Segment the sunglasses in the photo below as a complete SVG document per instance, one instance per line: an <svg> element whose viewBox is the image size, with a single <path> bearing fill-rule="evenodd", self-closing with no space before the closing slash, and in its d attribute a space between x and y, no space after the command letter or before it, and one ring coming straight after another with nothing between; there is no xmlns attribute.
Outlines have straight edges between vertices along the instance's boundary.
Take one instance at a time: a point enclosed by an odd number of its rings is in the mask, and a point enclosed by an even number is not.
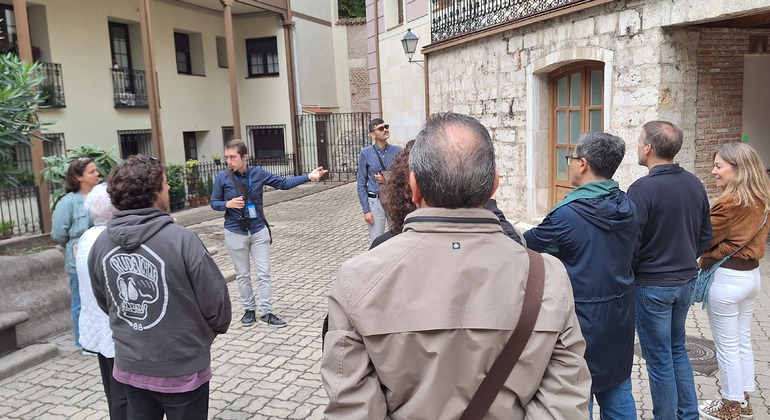
<svg viewBox="0 0 770 420"><path fill-rule="evenodd" d="M79 163L80 162L91 162L92 160L88 157L81 157L77 159Z"/></svg>
<svg viewBox="0 0 770 420"><path fill-rule="evenodd" d="M376 128L374 129L377 131L383 132L387 129L389 129L389 125L387 124L384 125Z"/></svg>

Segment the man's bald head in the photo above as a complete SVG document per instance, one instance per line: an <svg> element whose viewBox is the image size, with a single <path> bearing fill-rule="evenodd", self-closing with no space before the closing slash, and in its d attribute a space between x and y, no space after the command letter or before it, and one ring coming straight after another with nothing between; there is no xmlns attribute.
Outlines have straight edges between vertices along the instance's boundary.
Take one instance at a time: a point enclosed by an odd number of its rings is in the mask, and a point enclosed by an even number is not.
<svg viewBox="0 0 770 420"><path fill-rule="evenodd" d="M494 148L488 130L474 118L450 112L432 115L427 121L415 140L409 159L410 170L414 175L421 194L426 204L432 207L453 208L470 208L482 206L491 196L495 187L496 170Z"/></svg>

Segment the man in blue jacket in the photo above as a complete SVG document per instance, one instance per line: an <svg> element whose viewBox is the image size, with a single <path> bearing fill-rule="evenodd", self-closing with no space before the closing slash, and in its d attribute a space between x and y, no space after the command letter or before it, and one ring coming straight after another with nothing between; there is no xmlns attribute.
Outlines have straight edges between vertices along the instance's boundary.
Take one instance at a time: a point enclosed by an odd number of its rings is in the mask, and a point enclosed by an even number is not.
<svg viewBox="0 0 770 420"><path fill-rule="evenodd" d="M259 320L275 328L283 328L287 323L272 313L272 292L270 272L270 246L272 242L271 234L263 213L263 187L267 185L277 189L287 190L312 180L319 180L329 172L320 166L308 174L287 178L272 173L257 166L248 166L248 151L245 143L240 139L234 139L225 144L224 155L229 169L216 175L211 196L211 209L224 212L224 243L233 262L241 302L244 306L245 312L241 320L242 325L250 326L256 323L256 309L260 312ZM257 286L259 298L258 306L251 283L250 260L252 258L257 276Z"/></svg>
<svg viewBox="0 0 770 420"><path fill-rule="evenodd" d="M592 393L600 407L602 419L637 419L630 378L633 359L635 313L634 308L634 278L631 265L636 243L638 229L634 204L612 178L625 153L625 146L622 139L605 133L588 133L581 137L578 144L566 158L572 185L577 187L552 209L540 225L524 234L527 246L533 250L552 253L564 263L572 284L579 323L587 345L585 355L592 378Z"/></svg>

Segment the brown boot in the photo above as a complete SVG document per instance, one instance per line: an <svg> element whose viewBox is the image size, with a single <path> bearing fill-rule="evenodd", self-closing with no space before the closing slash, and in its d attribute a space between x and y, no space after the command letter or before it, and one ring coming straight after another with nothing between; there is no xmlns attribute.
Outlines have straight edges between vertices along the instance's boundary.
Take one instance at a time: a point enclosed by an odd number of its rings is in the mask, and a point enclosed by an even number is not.
<svg viewBox="0 0 770 420"><path fill-rule="evenodd" d="M722 400L713 405L704 404L699 407L699 412L702 417L711 420L741 420L741 405L739 401L731 401L722 399Z"/></svg>

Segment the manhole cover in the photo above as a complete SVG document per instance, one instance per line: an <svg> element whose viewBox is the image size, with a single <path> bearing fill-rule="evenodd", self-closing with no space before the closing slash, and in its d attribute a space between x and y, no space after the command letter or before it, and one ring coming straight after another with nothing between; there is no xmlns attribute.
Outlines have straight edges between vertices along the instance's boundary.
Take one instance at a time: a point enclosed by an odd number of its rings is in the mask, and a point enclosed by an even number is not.
<svg viewBox="0 0 770 420"><path fill-rule="evenodd" d="M718 366L713 341L697 337L686 336L686 346L692 367L693 371L708 376L713 376L718 370ZM634 352L638 357L642 357L639 342L635 343Z"/></svg>

